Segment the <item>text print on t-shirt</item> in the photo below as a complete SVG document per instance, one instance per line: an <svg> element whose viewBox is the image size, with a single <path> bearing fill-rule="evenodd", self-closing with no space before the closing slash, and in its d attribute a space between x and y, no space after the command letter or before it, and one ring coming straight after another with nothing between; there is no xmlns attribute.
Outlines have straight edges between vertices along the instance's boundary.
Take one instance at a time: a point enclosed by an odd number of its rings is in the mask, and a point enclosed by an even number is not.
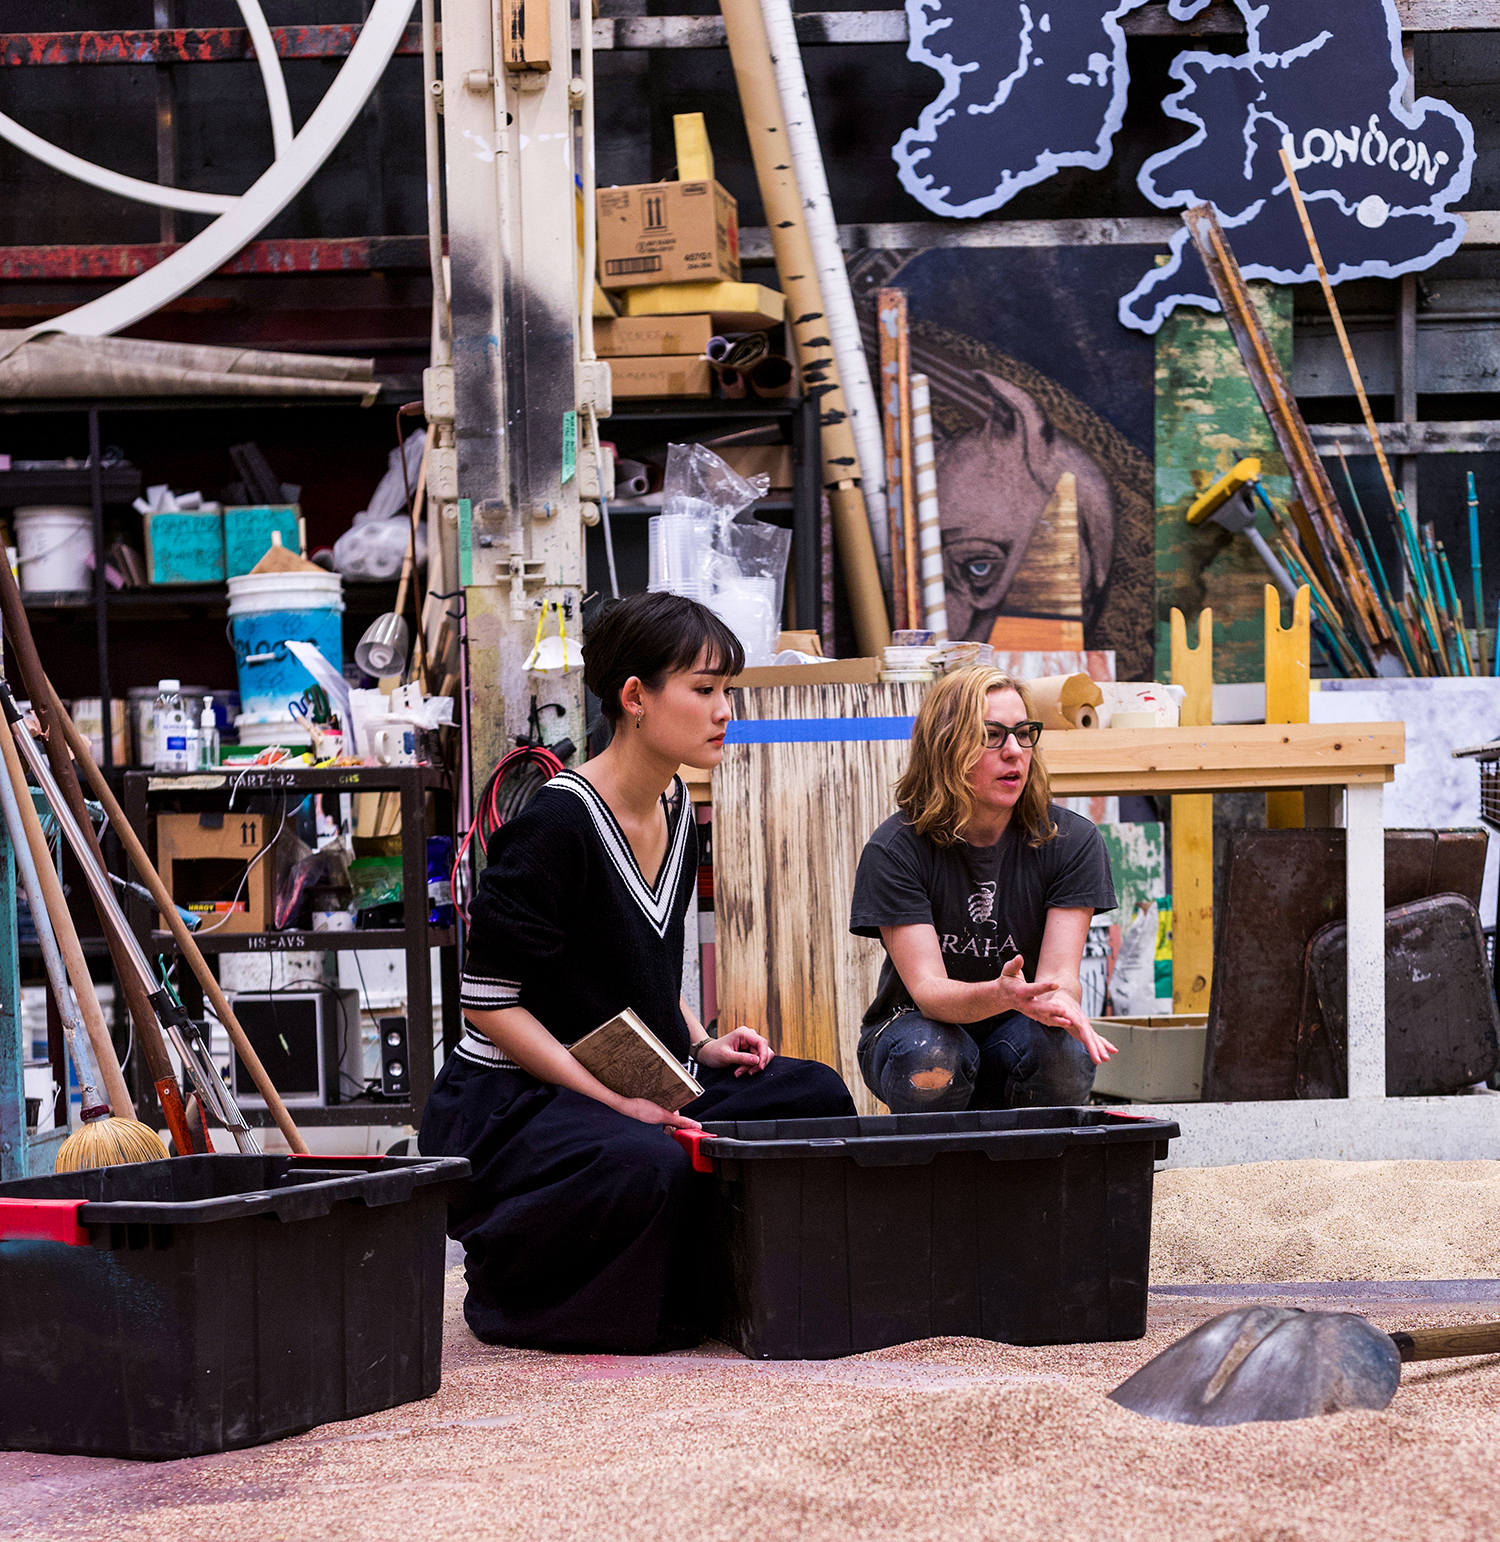
<svg viewBox="0 0 1500 1542"><path fill-rule="evenodd" d="M946 954L963 955L979 958L1000 958L1002 962L1021 951L1010 934L1001 944L995 936L976 935L975 931L968 931L963 937L956 933L940 933L941 951ZM977 928L995 930L998 924L993 917L997 887L997 881L982 881L967 898L968 915Z"/></svg>

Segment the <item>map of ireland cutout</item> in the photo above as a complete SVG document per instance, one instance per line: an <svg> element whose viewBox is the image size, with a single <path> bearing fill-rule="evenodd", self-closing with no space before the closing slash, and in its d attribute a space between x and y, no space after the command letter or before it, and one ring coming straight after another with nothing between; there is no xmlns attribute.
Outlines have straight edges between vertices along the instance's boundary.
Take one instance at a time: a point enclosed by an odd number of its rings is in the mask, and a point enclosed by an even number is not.
<svg viewBox="0 0 1500 1542"><path fill-rule="evenodd" d="M1407 79L1394 0L1311 0L1295 5L1235 0L1248 29L1243 53L1185 51L1169 70L1180 85L1163 103L1163 112L1193 129L1181 143L1148 159L1137 178L1143 195L1161 209L1213 203L1246 277L1291 283L1316 277L1277 153L1287 143L1332 281L1421 271L1457 249L1466 226L1450 206L1467 193L1474 159L1472 126L1454 107L1427 96L1402 106ZM1004 0L906 0L912 34L908 56L939 70L944 89L893 149L904 187L935 214L965 217L991 212L1064 165L1103 167L1123 113L1128 85L1121 17L1143 0L1064 17L1062 8ZM1153 333L1177 304L1219 308L1184 229L1173 235L1166 264L1148 269L1118 307L1122 324ZM1171 0L1174 19L1188 21L1207 0Z"/></svg>

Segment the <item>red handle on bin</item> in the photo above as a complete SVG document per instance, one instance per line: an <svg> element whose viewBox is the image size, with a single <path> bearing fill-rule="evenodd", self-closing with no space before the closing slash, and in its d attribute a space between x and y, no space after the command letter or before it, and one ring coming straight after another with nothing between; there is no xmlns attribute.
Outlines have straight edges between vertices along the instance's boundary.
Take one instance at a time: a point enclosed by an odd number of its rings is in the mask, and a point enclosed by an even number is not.
<svg viewBox="0 0 1500 1542"><path fill-rule="evenodd" d="M671 1135L690 1155L693 1171L709 1174L714 1172L713 1160L701 1150L702 1143L711 1137L706 1131L678 1127L671 1130Z"/></svg>
<svg viewBox="0 0 1500 1542"><path fill-rule="evenodd" d="M0 1241L25 1239L58 1241L70 1246L90 1246L88 1229L78 1222L78 1213L85 1200L19 1199L0 1200Z"/></svg>

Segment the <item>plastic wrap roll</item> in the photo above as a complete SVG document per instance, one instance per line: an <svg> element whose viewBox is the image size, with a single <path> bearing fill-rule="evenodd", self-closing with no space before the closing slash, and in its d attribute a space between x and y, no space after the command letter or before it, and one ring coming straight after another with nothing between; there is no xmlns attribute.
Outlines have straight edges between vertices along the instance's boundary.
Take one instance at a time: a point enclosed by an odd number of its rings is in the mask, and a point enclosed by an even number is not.
<svg viewBox="0 0 1500 1542"><path fill-rule="evenodd" d="M1033 710L1046 729L1059 730L1099 726L1098 706L1103 700L1103 691L1087 674L1076 673L1038 678L1028 682Z"/></svg>

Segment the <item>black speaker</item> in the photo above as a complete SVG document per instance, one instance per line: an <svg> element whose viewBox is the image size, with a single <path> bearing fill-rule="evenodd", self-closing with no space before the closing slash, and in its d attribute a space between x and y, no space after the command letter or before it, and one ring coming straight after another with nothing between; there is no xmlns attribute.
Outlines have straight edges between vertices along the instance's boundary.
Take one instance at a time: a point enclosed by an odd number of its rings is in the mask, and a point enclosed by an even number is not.
<svg viewBox="0 0 1500 1542"><path fill-rule="evenodd" d="M395 1098L409 1097L411 1088L408 1046L407 1020L402 1015L378 1018L382 1091L385 1096Z"/></svg>

